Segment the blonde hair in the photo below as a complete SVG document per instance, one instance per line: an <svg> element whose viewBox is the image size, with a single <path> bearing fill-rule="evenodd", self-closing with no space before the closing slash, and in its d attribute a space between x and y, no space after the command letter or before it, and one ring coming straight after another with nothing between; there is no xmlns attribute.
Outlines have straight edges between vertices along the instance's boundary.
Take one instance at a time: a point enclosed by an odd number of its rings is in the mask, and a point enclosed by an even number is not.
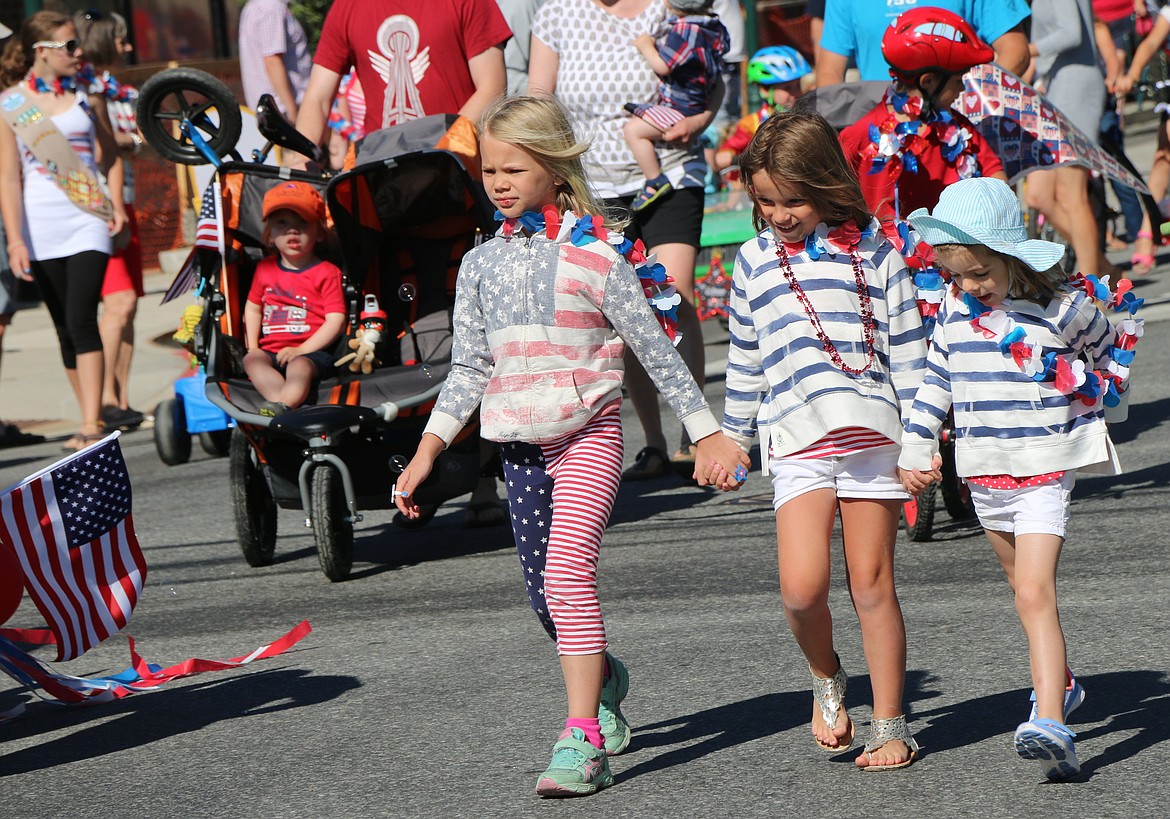
<svg viewBox="0 0 1170 819"><path fill-rule="evenodd" d="M872 218L854 172L845 158L833 127L819 114L797 111L773 113L764 121L741 156L739 163L740 175L752 196L755 206L753 216L758 230L766 226L751 186L752 176L763 171L774 183L796 186L828 226L838 225L852 219L863 230Z"/></svg>
<svg viewBox="0 0 1170 819"><path fill-rule="evenodd" d="M1005 265L1008 275L1008 292L1010 296L1043 305L1053 298L1061 284L1067 279L1067 275L1059 263L1046 270L1038 271L1019 258L995 250L983 245L968 245L953 243L946 243L933 246L936 255L952 252L959 247L973 253L977 249L1002 261Z"/></svg>
<svg viewBox="0 0 1170 819"><path fill-rule="evenodd" d="M514 96L501 98L485 111L479 125L480 134L517 146L531 156L558 182L556 190L556 205L561 212L571 210L579 216L591 215L601 218L606 227L619 230L623 225L608 214L591 192L580 157L590 148L588 143L578 140L563 106L553 97Z"/></svg>

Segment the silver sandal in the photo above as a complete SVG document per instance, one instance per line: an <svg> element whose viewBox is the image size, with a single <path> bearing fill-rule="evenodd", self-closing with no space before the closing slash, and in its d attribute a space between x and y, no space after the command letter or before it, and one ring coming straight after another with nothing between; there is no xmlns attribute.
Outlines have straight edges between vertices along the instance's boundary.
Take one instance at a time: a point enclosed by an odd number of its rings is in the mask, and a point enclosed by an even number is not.
<svg viewBox="0 0 1170 819"><path fill-rule="evenodd" d="M864 747L865 754L871 753L893 740L901 740L907 745L910 751L909 757L903 762L891 765L868 765L862 770L871 771L878 771L891 770L907 767L915 761L920 749L918 744L910 733L906 721L905 714L893 718L881 719L875 719L870 722L871 737Z"/></svg>
<svg viewBox="0 0 1170 819"><path fill-rule="evenodd" d="M833 752L847 751L852 745L854 736L854 727L844 706L844 700L847 687L847 676L838 656L838 669L831 677L822 678L813 673L810 663L810 675L812 676L814 700L819 708L823 720L831 732L836 726L840 715L844 714L846 721L850 724L846 734L838 739L838 745L827 745L814 735L814 739L820 747Z"/></svg>

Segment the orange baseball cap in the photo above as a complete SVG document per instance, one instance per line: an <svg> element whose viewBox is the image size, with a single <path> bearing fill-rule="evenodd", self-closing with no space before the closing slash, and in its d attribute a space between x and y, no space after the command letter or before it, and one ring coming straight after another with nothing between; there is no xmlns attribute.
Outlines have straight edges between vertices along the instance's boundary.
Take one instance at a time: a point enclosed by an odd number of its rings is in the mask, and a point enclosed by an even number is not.
<svg viewBox="0 0 1170 819"><path fill-rule="evenodd" d="M318 222L326 220L326 208L324 200L317 190L307 183L299 181L287 181L279 184L268 191L263 200L263 218L267 219L273 212L283 209L292 210L308 222Z"/></svg>

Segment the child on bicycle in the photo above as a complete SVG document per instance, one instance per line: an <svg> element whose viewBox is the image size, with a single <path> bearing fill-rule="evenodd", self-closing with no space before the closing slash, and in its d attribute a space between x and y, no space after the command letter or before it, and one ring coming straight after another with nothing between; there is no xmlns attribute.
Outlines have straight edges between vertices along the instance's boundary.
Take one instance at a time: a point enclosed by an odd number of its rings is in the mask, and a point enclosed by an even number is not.
<svg viewBox="0 0 1170 819"><path fill-rule="evenodd" d="M911 224L933 248L953 281L938 315L924 383L917 391L902 441L899 469L906 490L916 494L940 478L936 436L942 419L953 406L957 432L955 465L969 487L977 515L1009 581L1027 638L1034 691L1030 716L1015 730L1014 745L1020 757L1039 761L1048 779L1064 779L1080 771L1068 717L1084 701L1085 692L1068 669L1056 595L1056 572L1069 517L1070 495L1079 469L1116 475L1119 464L1102 415L1103 405L1115 405L1124 389L1141 320L1126 319L1119 334L1092 299L1102 297L1118 310L1134 309L1138 304L1122 285L1114 295L1095 276L1069 280L1059 266L1064 246L1027 237L1017 198L1007 183L990 179L966 179L947 187L932 214L923 209L909 215Z"/></svg>
<svg viewBox="0 0 1170 819"><path fill-rule="evenodd" d="M531 606L557 647L568 698L568 715L547 769L537 779L536 792L543 797L587 795L613 784L607 756L625 750L631 733L620 707L630 684L625 666L609 652L597 592L599 547L621 480L623 441L620 415L624 348L628 343L673 408L703 457L745 477L750 460L720 429L701 392L648 305L643 287L664 273L660 265L648 264L641 248L607 229L605 216L593 198L579 158L588 147L576 139L563 108L552 98L508 97L487 111L480 126L483 183L503 222L499 235L464 256L457 281L452 365L416 453L396 484L396 504L404 516L418 517L412 493L428 476L436 458L480 408L481 436L498 444L503 461L515 539Z"/></svg>
<svg viewBox="0 0 1170 819"><path fill-rule="evenodd" d="M766 120L740 159L740 171L754 203L759 235L742 246L734 266L730 306L730 339L723 429L745 449L750 446L761 410L761 455L772 476L782 602L792 632L809 665L813 685L812 732L818 745L831 752L846 751L853 743L854 727L845 707L847 677L835 648L832 615L829 608L830 540L834 519L840 512L849 587L861 627L874 698L870 738L855 763L868 771L898 769L912 764L919 749L908 728L903 707L906 648L904 624L894 585L893 554L901 506L906 497L895 470L904 420L924 370L925 342L910 274L902 258L880 236L831 125L818 115L785 111ZM700 462L696 470L714 485L725 486L723 471Z"/></svg>
<svg viewBox="0 0 1170 819"><path fill-rule="evenodd" d="M921 7L902 13L884 33L881 45L894 82L881 102L868 115L842 131L839 138L844 154L856 171L866 203L900 251L895 222L912 209L933 206L944 188L957 180L977 176L992 176L1006 181L1001 162L969 120L950 107L964 90L962 75L973 66L994 61L994 50L980 39L971 26L960 16L943 8ZM958 38L932 33L945 26L962 35Z"/></svg>
<svg viewBox="0 0 1170 819"><path fill-rule="evenodd" d="M668 0L668 9L673 16L668 20L669 27L658 43L650 34L638 35L633 44L660 79L658 102L651 104L628 103L625 107L632 115L624 127L625 138L635 159L647 181L643 190L636 195L631 205L634 212L648 207L672 190L672 183L662 171L656 151L656 142L661 140L663 133L683 119L710 110L710 98L722 71L722 56L728 49L728 34L722 23L711 12L714 0Z"/></svg>
<svg viewBox="0 0 1170 819"><path fill-rule="evenodd" d="M287 181L269 190L263 200L263 244L274 247L277 254L264 258L257 266L244 310L247 351L243 361L246 374L265 400L258 413L272 417L305 403L313 383L335 371L333 349L342 332L346 316L340 268L316 255L317 244L324 238L326 213L324 200L316 190L305 182Z"/></svg>
<svg viewBox="0 0 1170 819"><path fill-rule="evenodd" d="M757 51L749 61L747 69L747 81L755 86L762 103L758 110L741 118L731 133L719 146L714 159L715 170L722 171L732 166L748 144L762 123L774 112L788 110L800 95L800 78L810 73L812 69L802 54L790 46L768 46Z"/></svg>

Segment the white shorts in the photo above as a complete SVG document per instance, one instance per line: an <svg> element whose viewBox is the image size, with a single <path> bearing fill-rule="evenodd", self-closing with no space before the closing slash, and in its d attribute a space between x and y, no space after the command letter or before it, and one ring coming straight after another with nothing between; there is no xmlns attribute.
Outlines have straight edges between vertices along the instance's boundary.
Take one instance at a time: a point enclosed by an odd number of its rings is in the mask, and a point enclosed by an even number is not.
<svg viewBox="0 0 1170 819"><path fill-rule="evenodd" d="M909 498L897 477L896 467L900 451L900 445L892 444L868 448L852 454L809 459L787 458L771 458L769 465L774 491L773 509L777 510L785 503L805 493L822 488L833 489L838 498L892 499L904 501Z"/></svg>
<svg viewBox="0 0 1170 819"><path fill-rule="evenodd" d="M1021 489L993 489L966 482L981 526L987 530L1010 533L1016 536L1027 534L1051 534L1064 538L1070 512L1070 498L1076 476L1075 472L1069 471L1060 480Z"/></svg>

